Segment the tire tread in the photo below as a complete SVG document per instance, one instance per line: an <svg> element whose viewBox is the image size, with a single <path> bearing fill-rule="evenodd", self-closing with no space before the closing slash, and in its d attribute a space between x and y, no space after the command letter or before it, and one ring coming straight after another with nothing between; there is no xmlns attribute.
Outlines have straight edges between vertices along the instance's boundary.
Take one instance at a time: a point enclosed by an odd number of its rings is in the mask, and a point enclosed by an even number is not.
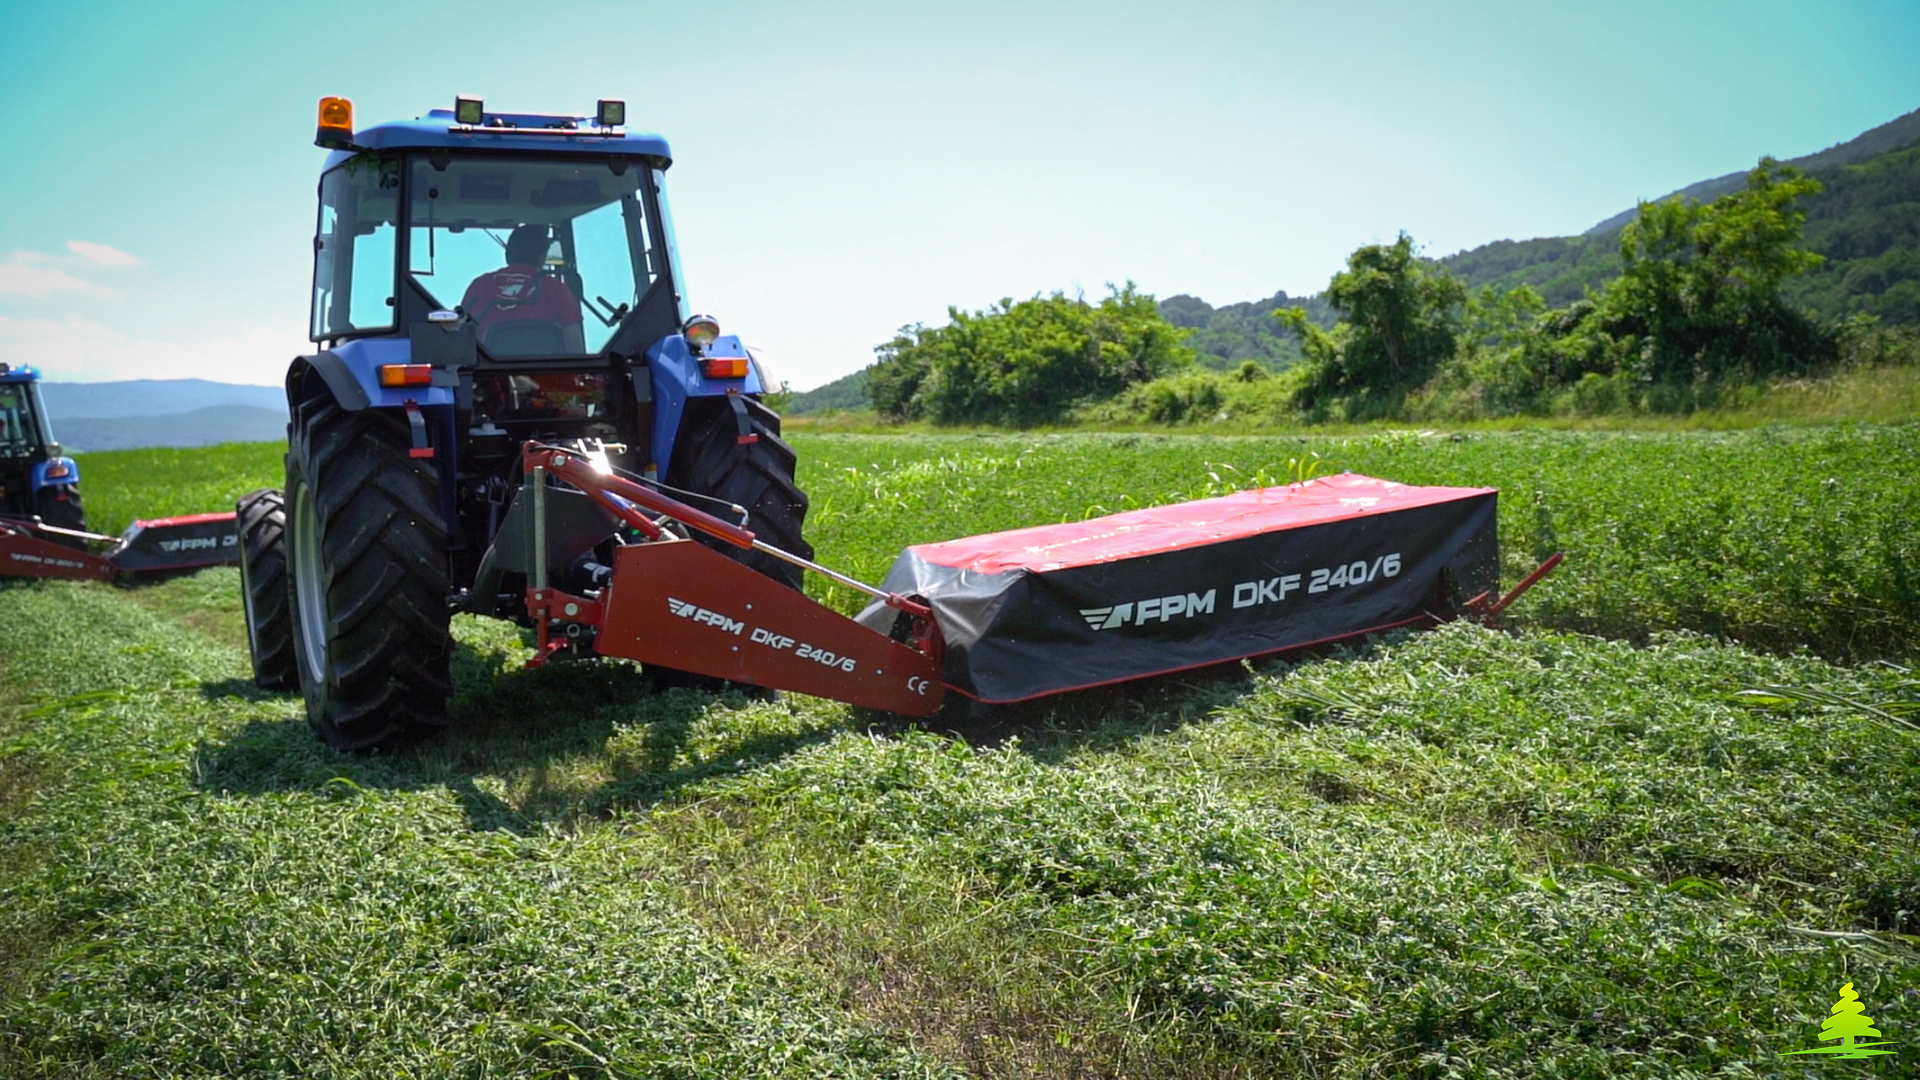
<svg viewBox="0 0 1920 1080"><path fill-rule="evenodd" d="M271 691L299 690L287 593L284 495L275 489L260 489L243 496L236 506L236 525L240 538L248 629L249 650L256 686Z"/></svg>
<svg viewBox="0 0 1920 1080"><path fill-rule="evenodd" d="M328 676L320 686L306 686L309 719L322 739L338 749L354 751L386 746L435 734L446 726L446 699L451 695L450 660L452 649L448 606L447 529L438 512L438 479L434 466L408 456L404 421L378 410L344 411L321 390L297 411L288 463L290 491L301 469L313 484L321 532L319 557L326 566Z"/></svg>

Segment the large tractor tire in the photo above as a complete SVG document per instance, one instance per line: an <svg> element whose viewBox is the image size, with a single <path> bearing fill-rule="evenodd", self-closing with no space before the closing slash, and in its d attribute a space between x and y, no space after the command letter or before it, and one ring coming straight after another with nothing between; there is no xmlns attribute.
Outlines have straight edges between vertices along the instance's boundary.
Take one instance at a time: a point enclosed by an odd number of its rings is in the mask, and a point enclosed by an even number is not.
<svg viewBox="0 0 1920 1080"><path fill-rule="evenodd" d="M391 746L436 733L446 726L446 702L451 693L449 605L448 532L439 512L437 470L430 461L410 457L408 427L403 417L372 409L351 412L341 408L323 386L316 386L298 405L291 425L287 460L287 537L290 612L297 672L311 725L326 744L348 752Z"/></svg>
<svg viewBox="0 0 1920 1080"><path fill-rule="evenodd" d="M255 684L263 689L278 691L299 690L289 605L285 537L286 517L282 492L271 489L259 489L244 496L235 507L240 548L241 593Z"/></svg>
<svg viewBox="0 0 1920 1080"><path fill-rule="evenodd" d="M814 550L801 536L809 501L795 481L796 454L780 437L780 416L753 398L744 398L754 442L741 443L739 425L725 398L708 398L690 406L676 448L667 484L737 504L749 512L746 527L765 543L810 560ZM766 576L797 590L802 588L803 571L790 563L697 534L704 542ZM728 517L712 508L701 506L719 516Z"/></svg>
<svg viewBox="0 0 1920 1080"><path fill-rule="evenodd" d="M760 541L811 560L814 552L801 533L809 501L795 481L796 454L780 437L780 417L754 398L743 399L755 441L741 443L739 425L726 398L707 398L690 405L678 438L667 484L737 504L749 511L746 526ZM693 538L794 590L802 589L804 573L799 567L756 551L745 550L695 532ZM688 688L716 693L729 687L725 680L658 666L648 671L660 689ZM728 520L733 517L710 506L699 507Z"/></svg>
<svg viewBox="0 0 1920 1080"><path fill-rule="evenodd" d="M38 501L38 515L44 524L63 529L88 531L83 503L78 488L73 485L51 490L43 489ZM44 534L45 538L66 546L80 550L86 550L86 542L80 538L56 534Z"/></svg>

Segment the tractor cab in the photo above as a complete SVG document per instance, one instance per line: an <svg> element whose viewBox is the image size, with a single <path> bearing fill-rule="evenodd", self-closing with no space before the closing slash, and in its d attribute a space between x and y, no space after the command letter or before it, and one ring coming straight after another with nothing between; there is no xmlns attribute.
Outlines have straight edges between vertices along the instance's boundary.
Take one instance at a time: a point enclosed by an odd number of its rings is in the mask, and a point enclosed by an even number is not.
<svg viewBox="0 0 1920 1080"><path fill-rule="evenodd" d="M576 488L553 489L526 464L539 447L591 458L609 474L679 492L737 520L786 555L811 555L800 533L808 501L794 481L795 462L752 356L710 316L689 314L664 184L672 155L663 137L625 129L625 103L602 99L591 116L501 112L472 97L415 118L357 127L347 98L322 98L314 142L330 152L320 169L309 334L316 348L287 367L289 437L286 489L253 492L236 507L251 653L261 687L302 689L315 728L336 747L365 747L444 725L451 611L547 625L528 589L540 575L586 591L628 537L607 509ZM734 548L728 557L780 585L800 588L800 568L763 550Z"/></svg>
<svg viewBox="0 0 1920 1080"><path fill-rule="evenodd" d="M458 313L474 331L479 355L489 360L568 362L602 358L611 349L632 353L680 329L679 298L674 294L662 204L658 154L635 153L625 137L610 138L606 153L585 154L550 139L542 151L500 145L537 139L473 138L473 145L412 147L402 145L415 125L383 125L358 136L382 146L345 159L322 175L316 246L312 336L316 341L398 333L436 311ZM428 115L444 125L452 114Z"/></svg>
<svg viewBox="0 0 1920 1080"><path fill-rule="evenodd" d="M312 333L317 340L393 331L410 308L459 312L474 327L480 354L496 360L578 360L602 355L646 299L654 300L657 337L678 329L677 307L671 294L648 295L667 274L646 164L612 156L596 160L447 152L387 156L326 172L321 185Z"/></svg>
<svg viewBox="0 0 1920 1080"><path fill-rule="evenodd" d="M0 363L0 515L26 519L40 517L48 524L70 529L84 529L85 521L78 490L79 471L76 461L63 455L60 445L53 440L35 369Z"/></svg>
<svg viewBox="0 0 1920 1080"><path fill-rule="evenodd" d="M454 109L356 130L345 99L325 99L316 142L332 151L321 171L310 336L328 355L328 384L352 397L345 375L379 386L369 405L456 405L472 427L506 433L502 447L534 437L591 437L630 447L630 465L662 475L671 465L682 411L690 398L761 393L759 374L736 338L719 338L717 323L688 312L664 187L671 152L662 137L624 130L624 104L603 100L593 117L493 112L476 99L459 98Z"/></svg>

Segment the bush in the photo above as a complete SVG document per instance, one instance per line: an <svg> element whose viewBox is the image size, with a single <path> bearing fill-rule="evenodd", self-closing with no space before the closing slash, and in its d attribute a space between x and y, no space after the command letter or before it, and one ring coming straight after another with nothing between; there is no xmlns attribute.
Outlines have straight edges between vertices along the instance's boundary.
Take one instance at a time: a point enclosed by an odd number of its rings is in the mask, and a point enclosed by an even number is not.
<svg viewBox="0 0 1920 1080"><path fill-rule="evenodd" d="M1085 404L1072 413L1075 422L1098 424L1186 424L1223 423L1274 424L1290 422L1299 418L1292 402L1308 373L1298 367L1276 374L1252 364L1255 373L1249 377L1247 364L1229 375L1196 367L1129 388L1110 400Z"/></svg>
<svg viewBox="0 0 1920 1080"><path fill-rule="evenodd" d="M879 413L898 419L929 419L941 424L986 423L1031 426L1061 420L1075 405L1111 397L1128 387L1194 365L1193 352L1181 343L1188 332L1165 322L1151 296L1137 292L1131 282L1095 305L1057 293L1018 302L1005 298L995 307L971 313L949 308L951 322L942 328L908 327L875 351L880 358L869 375L869 395Z"/></svg>
<svg viewBox="0 0 1920 1080"><path fill-rule="evenodd" d="M1297 403L1307 409L1336 407L1350 420L1392 414L1407 393L1425 383L1441 363L1456 353L1467 296L1465 286L1447 270L1415 256L1412 238L1403 232L1393 245L1364 245L1349 257L1347 270L1333 276L1326 294L1344 317L1331 333L1318 330L1297 307L1274 312L1302 337L1310 374Z"/></svg>
<svg viewBox="0 0 1920 1080"><path fill-rule="evenodd" d="M1628 389L1620 375L1603 376L1595 372L1589 372L1570 388L1566 396L1568 410L1578 415L1593 416L1625 411L1630 401Z"/></svg>

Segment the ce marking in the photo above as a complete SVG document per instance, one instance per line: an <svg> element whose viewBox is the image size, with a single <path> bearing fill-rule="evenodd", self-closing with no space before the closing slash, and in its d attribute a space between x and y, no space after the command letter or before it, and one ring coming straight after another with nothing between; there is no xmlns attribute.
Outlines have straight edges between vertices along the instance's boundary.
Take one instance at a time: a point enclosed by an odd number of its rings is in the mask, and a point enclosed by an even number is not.
<svg viewBox="0 0 1920 1080"><path fill-rule="evenodd" d="M908 691L925 697L932 684L931 680L918 676L912 676L907 681Z"/></svg>

